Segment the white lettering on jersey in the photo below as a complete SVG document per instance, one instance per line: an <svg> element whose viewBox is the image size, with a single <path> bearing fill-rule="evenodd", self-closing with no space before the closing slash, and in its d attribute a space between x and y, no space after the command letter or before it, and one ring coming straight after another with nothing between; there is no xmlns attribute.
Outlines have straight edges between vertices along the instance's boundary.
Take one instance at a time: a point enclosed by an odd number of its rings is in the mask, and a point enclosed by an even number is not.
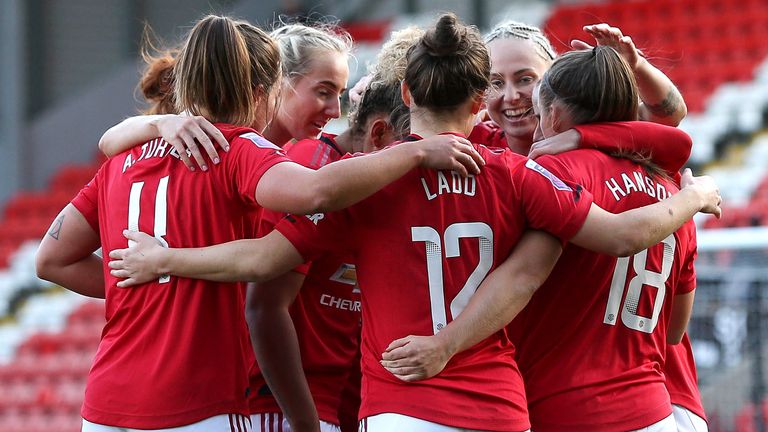
<svg viewBox="0 0 768 432"><path fill-rule="evenodd" d="M239 136L242 138L247 139L253 142L257 147L262 148L266 148L270 149L281 150L280 147L269 141L263 137L253 132L243 134Z"/></svg>
<svg viewBox="0 0 768 432"><path fill-rule="evenodd" d="M650 177L638 172L633 172L632 175L626 173L622 173L618 176L605 180L605 185L617 201L624 197L628 196L632 192L644 193L651 197L660 200L665 199L671 195L664 185L655 181Z"/></svg>
<svg viewBox="0 0 768 432"><path fill-rule="evenodd" d="M178 153L175 152L175 149L171 148L171 151L168 151L169 147L168 143L163 138L157 138L143 144L141 147L141 154L134 160L131 153L127 153L122 170L123 174L129 168L140 161L152 158L162 158L169 154L171 154L178 158Z"/></svg>
<svg viewBox="0 0 768 432"><path fill-rule="evenodd" d="M337 297L327 294L323 294L320 298L320 303L325 306L348 311L357 312L361 312L361 302L356 300L345 299Z"/></svg>
<svg viewBox="0 0 768 432"><path fill-rule="evenodd" d="M306 217L316 225L318 225L319 221L323 219L324 219L324 213L317 213L310 215L306 215Z"/></svg>
<svg viewBox="0 0 768 432"><path fill-rule="evenodd" d="M436 192L432 192L424 177L420 178L423 187L428 201L434 199L443 194L462 194L468 196L475 196L476 192L476 180L475 176L470 174L466 178L462 178L458 173L451 171L451 180L449 181L443 171L437 171L437 184L435 186Z"/></svg>
<svg viewBox="0 0 768 432"><path fill-rule="evenodd" d="M528 160L525 166L528 168L533 170L548 179L557 190L566 191L572 191L572 189L568 186L560 179L545 168L532 160Z"/></svg>

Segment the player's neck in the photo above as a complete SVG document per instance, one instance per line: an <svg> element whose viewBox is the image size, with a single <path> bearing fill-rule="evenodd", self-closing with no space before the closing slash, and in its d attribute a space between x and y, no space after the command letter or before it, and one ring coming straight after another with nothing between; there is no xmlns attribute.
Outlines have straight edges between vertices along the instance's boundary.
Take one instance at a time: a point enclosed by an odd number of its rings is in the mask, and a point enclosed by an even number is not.
<svg viewBox="0 0 768 432"><path fill-rule="evenodd" d="M470 134L472 127L471 119L463 118L459 118L452 116L420 115L416 113L412 113L411 118L411 132L425 138L447 132L458 133L468 136Z"/></svg>
<svg viewBox="0 0 768 432"><path fill-rule="evenodd" d="M353 138L351 128L349 128L335 137L335 141L337 145L342 152L350 153L354 153L353 142Z"/></svg>

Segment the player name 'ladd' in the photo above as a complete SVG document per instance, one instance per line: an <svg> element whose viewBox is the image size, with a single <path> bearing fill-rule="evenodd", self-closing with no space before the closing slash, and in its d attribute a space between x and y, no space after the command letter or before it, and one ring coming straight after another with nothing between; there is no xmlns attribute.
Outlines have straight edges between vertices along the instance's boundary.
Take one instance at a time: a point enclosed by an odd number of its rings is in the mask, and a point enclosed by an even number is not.
<svg viewBox="0 0 768 432"><path fill-rule="evenodd" d="M449 193L458 194L463 194L467 196L475 196L476 190L476 180L475 176L470 174L466 178L462 178L458 173L451 171L450 174L451 180L447 178L443 171L437 171L436 180L437 184L428 185L427 180L421 176L421 182L428 200L432 200L443 194Z"/></svg>

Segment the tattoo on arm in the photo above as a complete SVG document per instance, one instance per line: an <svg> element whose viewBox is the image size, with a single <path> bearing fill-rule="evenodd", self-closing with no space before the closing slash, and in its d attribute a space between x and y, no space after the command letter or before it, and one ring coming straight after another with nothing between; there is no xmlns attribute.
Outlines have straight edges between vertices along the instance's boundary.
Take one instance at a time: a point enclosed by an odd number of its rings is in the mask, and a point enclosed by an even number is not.
<svg viewBox="0 0 768 432"><path fill-rule="evenodd" d="M60 234L60 233L65 216L66 215L60 215L53 223L50 229L47 234L51 237L58 241Z"/></svg>
<svg viewBox="0 0 768 432"><path fill-rule="evenodd" d="M677 112L682 102L682 96L677 89L673 87L662 101L657 104L645 104L646 108L654 115L660 117L668 117Z"/></svg>

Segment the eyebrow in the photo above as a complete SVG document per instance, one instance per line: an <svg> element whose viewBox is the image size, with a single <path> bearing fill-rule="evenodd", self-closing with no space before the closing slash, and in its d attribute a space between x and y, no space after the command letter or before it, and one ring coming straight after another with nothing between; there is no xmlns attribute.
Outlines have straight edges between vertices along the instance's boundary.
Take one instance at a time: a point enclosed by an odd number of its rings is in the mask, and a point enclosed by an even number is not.
<svg viewBox="0 0 768 432"><path fill-rule="evenodd" d="M341 89L333 82L329 80L324 80L319 82L318 81L317 85L329 87L333 88L335 90L340 90L340 92L343 92L347 90L346 87L342 87Z"/></svg>

